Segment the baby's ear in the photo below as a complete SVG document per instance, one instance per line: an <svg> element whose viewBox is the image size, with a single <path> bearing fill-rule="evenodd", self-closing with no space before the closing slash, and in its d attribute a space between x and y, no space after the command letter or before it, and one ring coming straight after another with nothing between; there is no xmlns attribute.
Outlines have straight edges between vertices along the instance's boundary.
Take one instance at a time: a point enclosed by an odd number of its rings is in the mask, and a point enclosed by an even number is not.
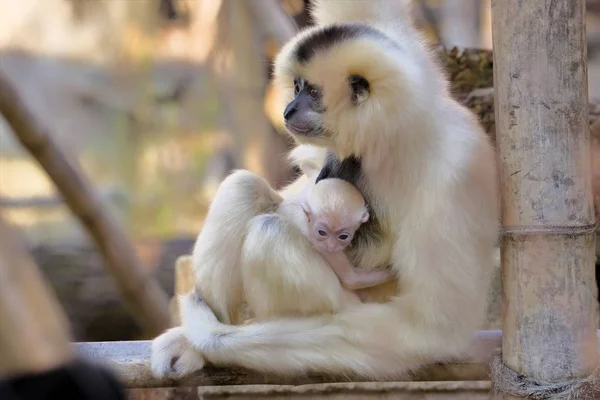
<svg viewBox="0 0 600 400"><path fill-rule="evenodd" d="M361 218L361 223L363 223L367 222L370 216L370 215L367 209L365 209Z"/></svg>
<svg viewBox="0 0 600 400"><path fill-rule="evenodd" d="M304 201L300 203L300 205L307 218L307 219L310 223L310 219L311 213L310 208L306 201Z"/></svg>

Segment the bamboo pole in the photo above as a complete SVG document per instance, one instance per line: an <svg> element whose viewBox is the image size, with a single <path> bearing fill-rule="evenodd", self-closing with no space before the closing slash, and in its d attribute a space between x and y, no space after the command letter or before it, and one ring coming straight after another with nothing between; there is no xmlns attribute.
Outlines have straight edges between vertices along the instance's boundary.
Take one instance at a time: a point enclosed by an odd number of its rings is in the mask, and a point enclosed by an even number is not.
<svg viewBox="0 0 600 400"><path fill-rule="evenodd" d="M0 380L19 374L43 372L67 363L73 359L74 353L69 344L70 339L67 319L53 293L48 288L34 262L14 236L11 228L0 215Z"/></svg>
<svg viewBox="0 0 600 400"><path fill-rule="evenodd" d="M263 109L263 102L256 100L264 98L267 82L266 66L262 53L261 29L256 22L250 1L215 1L202 0L197 2L198 12L198 21L195 25L196 36L201 37L209 36L201 48L204 59L214 76L219 86L219 92L225 107L227 129L235 140L233 151L236 164L261 175L274 187L279 187L289 180L292 171L283 159L289 147L285 138L277 133L271 125ZM290 27L277 23L273 28L277 33ZM208 6L210 2L211 12L203 17L203 12Z"/></svg>
<svg viewBox="0 0 600 400"><path fill-rule="evenodd" d="M19 141L42 167L52 180L68 206L90 234L106 260L107 269L114 279L125 303L130 309L133 316L147 333L154 336L159 334L170 326L168 298L164 292L148 271L144 271L137 258L135 251L126 234L110 214L105 211L102 201L92 185L72 160L67 158L48 131L41 127L34 116L27 108L20 95L6 76L0 74L0 112L5 118Z"/></svg>
<svg viewBox="0 0 600 400"><path fill-rule="evenodd" d="M480 47L481 42L480 31L480 24L482 8L482 0L445 0L442 4L441 10L442 14L442 20L440 34L442 42L446 45L468 47L472 48L476 47Z"/></svg>
<svg viewBox="0 0 600 400"><path fill-rule="evenodd" d="M544 382L563 382L588 376L599 366L594 270L595 224L591 187L585 25L585 0L506 0L493 3L494 86L495 90L496 136L500 170L502 215L505 238L502 247L504 316L503 321L502 359L505 366L527 378ZM496 382L502 390L506 382Z"/></svg>
<svg viewBox="0 0 600 400"><path fill-rule="evenodd" d="M259 29L261 29L278 41L281 46L292 38L298 32L298 27L293 18L287 15L277 0L251 0L249 4L255 20L259 25Z"/></svg>

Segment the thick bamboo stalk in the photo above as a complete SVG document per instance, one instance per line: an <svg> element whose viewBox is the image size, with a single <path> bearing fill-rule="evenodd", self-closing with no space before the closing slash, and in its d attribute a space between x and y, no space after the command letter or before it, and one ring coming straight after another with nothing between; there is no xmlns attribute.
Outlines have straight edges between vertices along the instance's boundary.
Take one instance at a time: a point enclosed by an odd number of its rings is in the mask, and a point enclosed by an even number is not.
<svg viewBox="0 0 600 400"><path fill-rule="evenodd" d="M264 97L267 82L266 65L262 56L261 32L255 20L251 2L247 1L220 1L211 7L215 9L208 24L196 24L196 35L203 37L206 30L212 43L206 46L206 61L219 86L220 96L223 100L227 117L226 121L227 129L235 140L233 151L237 166L253 171L265 177L273 186L278 187L288 181L292 171L283 160L283 156L288 149L287 140L275 132L263 110L263 102L256 99ZM215 1L202 0L198 2L198 7L207 7ZM199 9L199 18L207 19L201 15L203 10Z"/></svg>
<svg viewBox="0 0 600 400"><path fill-rule="evenodd" d="M447 45L469 47L480 47L481 40L480 35L480 25L482 5L480 0L445 0L442 4L442 17L440 33L442 42Z"/></svg>
<svg viewBox="0 0 600 400"><path fill-rule="evenodd" d="M168 298L152 277L149 270L145 273L137 258L134 247L123 230L110 214L105 211L102 201L93 186L72 160L66 157L49 132L39 125L36 118L27 108L20 95L6 76L0 74L0 112L6 119L17 138L47 173L71 210L91 235L107 261L107 269L114 279L124 301L131 310L133 316L150 335L158 335L171 325L168 304Z"/></svg>
<svg viewBox="0 0 600 400"><path fill-rule="evenodd" d="M493 3L494 83L495 90L496 136L500 170L502 211L505 239L502 246L504 319L503 324L503 361L506 366L522 375L546 382L560 382L587 376L598 366L598 342L596 334L596 303L594 281L595 223L591 187L585 28L584 20L585 10L584 0L505 0Z"/></svg>
<svg viewBox="0 0 600 400"><path fill-rule="evenodd" d="M10 226L0 217L0 380L18 374L42 372L60 366L72 360L74 353L69 345L70 338L67 319L54 295L49 289L35 264L22 246L16 239Z"/></svg>

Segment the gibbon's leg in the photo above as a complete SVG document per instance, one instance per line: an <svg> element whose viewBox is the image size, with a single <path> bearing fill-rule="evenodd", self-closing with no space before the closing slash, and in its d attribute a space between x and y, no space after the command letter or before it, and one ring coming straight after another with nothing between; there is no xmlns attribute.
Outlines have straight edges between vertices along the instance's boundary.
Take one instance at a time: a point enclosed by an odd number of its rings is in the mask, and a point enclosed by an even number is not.
<svg viewBox="0 0 600 400"><path fill-rule="evenodd" d="M416 317L410 318L410 314L419 310L409 310L408 300L397 298L386 304L374 303L364 303L336 314L301 318L282 318L277 320L240 326L224 325L217 321L209 307L193 291L185 299L183 305L186 318L183 328L190 344L199 350L205 359L217 365L235 365L267 373L294 375L311 372L339 374L353 374L376 379L399 378L427 362L440 361L459 355L459 351L465 347L467 336L460 337L440 328L419 323ZM184 367L175 362L175 369L180 372Z"/></svg>
<svg viewBox="0 0 600 400"><path fill-rule="evenodd" d="M331 313L360 303L359 298L353 293L342 288L340 281L319 253L313 249L307 239L286 220L275 214L261 214L249 220L246 237L243 243L239 265L244 288L245 299L257 320L273 318ZM202 369L205 362L202 353L190 346L183 327L175 327L157 337L152 343L151 367L154 375L158 377L169 376L173 378L180 378L192 372ZM182 308L188 295L179 298ZM215 314L211 313L212 318L216 321ZM215 275L220 271L214 270Z"/></svg>
<svg viewBox="0 0 600 400"><path fill-rule="evenodd" d="M240 323L240 317L243 301L243 290L239 265L239 257L249 221L258 214L274 210L282 200L281 196L269 186L265 180L257 175L245 170L238 170L229 175L221 184L212 202L192 254L195 277L195 287L223 323L234 324Z"/></svg>
<svg viewBox="0 0 600 400"><path fill-rule="evenodd" d="M202 293L206 301L214 307L215 312L224 323L240 323L239 313L243 290L240 280L239 253L246 230L246 223L256 215L275 210L283 198L300 194L313 179L303 175L277 193L260 177L247 171L240 170L233 173L222 182L214 198L195 246L193 254L193 261L196 278L196 290ZM158 378L168 376L178 378L204 367L204 359L199 351L190 346L184 334L184 329L180 326L168 330L153 340L151 350L151 366L153 374ZM324 150L306 146L301 153L293 153L292 164L299 165L310 158L317 164L324 158ZM223 232L233 233L233 239Z"/></svg>
<svg viewBox="0 0 600 400"><path fill-rule="evenodd" d="M234 324L239 323L243 300L243 291L239 266L239 256L249 220L259 214L276 209L283 198L268 185L264 179L248 171L238 170L229 175L220 185L208 211L201 231L195 244L192 256L195 276L195 291L202 293L207 302L212 306L222 322ZM201 354L189 345L182 327L176 327L168 330L153 340L152 345L151 367L155 376L164 376L181 377L204 366L204 360ZM180 304L183 296L179 297Z"/></svg>
<svg viewBox="0 0 600 400"><path fill-rule="evenodd" d="M249 221L247 234L243 245L240 261L245 298L257 320L264 320L282 317L303 316L337 312L346 306L359 303L359 298L351 292L342 287L338 278L319 253L314 250L309 242L291 222L277 214L262 214Z"/></svg>

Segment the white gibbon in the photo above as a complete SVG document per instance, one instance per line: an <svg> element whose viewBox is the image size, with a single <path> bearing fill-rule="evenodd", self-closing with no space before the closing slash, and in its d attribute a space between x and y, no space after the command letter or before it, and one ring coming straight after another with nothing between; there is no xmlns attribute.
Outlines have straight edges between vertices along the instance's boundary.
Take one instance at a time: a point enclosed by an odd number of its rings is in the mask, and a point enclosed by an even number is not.
<svg viewBox="0 0 600 400"><path fill-rule="evenodd" d="M170 329L153 341L152 368L156 376L179 377L203 368L205 360L218 365L240 366L274 374L300 374L309 372L356 375L372 379L399 378L425 364L446 361L464 353L483 321L498 235L499 215L495 154L475 115L451 98L446 78L408 16L408 0L315 0L311 12L317 25L305 29L284 46L275 61L275 84L283 93L287 104L284 115L287 130L303 147L306 164L324 166L316 179L337 178L347 180L358 188L369 205L370 218L358 231L354 245L347 252L352 264L368 272L388 265L400 282L389 301L358 303L332 314L282 318L236 326L235 311L242 294L239 261L248 220L270 208L276 198L299 192L307 179L306 175L278 194L262 180L241 173L231 177L228 198L214 199L223 205L223 220L213 219L199 236L204 260L195 259L198 288L182 298L182 326ZM305 257L281 245L293 236L287 230L253 252L279 248L279 268L303 268L294 261ZM211 286L207 291L200 281L208 276ZM374 297L383 289L378 286L370 289Z"/></svg>

